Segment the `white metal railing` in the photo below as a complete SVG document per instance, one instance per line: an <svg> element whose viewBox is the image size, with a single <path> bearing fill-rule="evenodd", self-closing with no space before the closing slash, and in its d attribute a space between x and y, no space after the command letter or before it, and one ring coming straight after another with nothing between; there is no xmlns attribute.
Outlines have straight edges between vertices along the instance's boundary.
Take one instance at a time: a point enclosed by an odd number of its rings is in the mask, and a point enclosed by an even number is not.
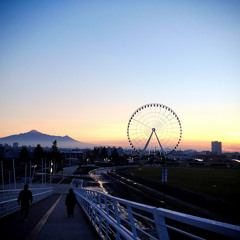
<svg viewBox="0 0 240 240"><path fill-rule="evenodd" d="M23 189L12 189L10 190L1 190L0 193L0 218L1 218L14 212L19 210L20 208L20 206L18 204L18 196L20 192ZM52 194L53 190L53 188L51 187L39 187L37 188L30 188L28 189L32 191L33 198L33 202L32 204L37 202L47 197Z"/></svg>
<svg viewBox="0 0 240 240"><path fill-rule="evenodd" d="M78 179L74 178L72 182L72 185L76 187L77 188L83 188L83 180L82 179Z"/></svg>
<svg viewBox="0 0 240 240"><path fill-rule="evenodd" d="M233 225L189 215L161 208L158 208L118 198L110 196L101 192L74 188L75 193L78 201L92 223L102 239L151 239L155 240L159 239L163 240L174 239L180 239L176 236L184 235L194 239L204 239L204 233L212 232L214 234L240 239L240 226ZM192 233L189 225L193 227Z"/></svg>

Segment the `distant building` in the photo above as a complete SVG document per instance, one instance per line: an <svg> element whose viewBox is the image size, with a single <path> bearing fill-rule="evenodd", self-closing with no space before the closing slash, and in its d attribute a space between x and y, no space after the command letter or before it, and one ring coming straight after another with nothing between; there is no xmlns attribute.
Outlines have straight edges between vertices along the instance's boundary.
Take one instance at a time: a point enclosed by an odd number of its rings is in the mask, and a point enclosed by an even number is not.
<svg viewBox="0 0 240 240"><path fill-rule="evenodd" d="M197 153L197 151L192 149L186 149L188 150L184 150L183 153L186 155L196 155Z"/></svg>
<svg viewBox="0 0 240 240"><path fill-rule="evenodd" d="M120 156L122 156L124 151L123 152L123 148L122 147L118 147L117 151Z"/></svg>
<svg viewBox="0 0 240 240"><path fill-rule="evenodd" d="M211 145L212 143L212 153L218 154L218 155L222 154L222 142L214 141L212 141Z"/></svg>
<svg viewBox="0 0 240 240"><path fill-rule="evenodd" d="M18 148L18 142L14 142L13 144L13 148Z"/></svg>
<svg viewBox="0 0 240 240"><path fill-rule="evenodd" d="M112 148L110 147L107 148L108 156L111 156L112 152Z"/></svg>

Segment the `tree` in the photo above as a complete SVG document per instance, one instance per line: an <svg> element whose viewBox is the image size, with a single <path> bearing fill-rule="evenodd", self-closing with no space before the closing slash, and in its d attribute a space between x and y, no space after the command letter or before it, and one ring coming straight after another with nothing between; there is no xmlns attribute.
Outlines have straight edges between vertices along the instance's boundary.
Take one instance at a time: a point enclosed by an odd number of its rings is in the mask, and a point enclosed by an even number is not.
<svg viewBox="0 0 240 240"><path fill-rule="evenodd" d="M57 141L55 140L54 139L52 147L52 151L51 151L53 154L58 153Z"/></svg>
<svg viewBox="0 0 240 240"><path fill-rule="evenodd" d="M101 151L101 155L100 153L102 159L104 159L108 157L108 153L106 147L104 146Z"/></svg>
<svg viewBox="0 0 240 240"><path fill-rule="evenodd" d="M38 144L36 148L34 150L34 155L33 153L34 159L35 161L40 162L41 162L41 160L44 156L44 152L40 144Z"/></svg>
<svg viewBox="0 0 240 240"><path fill-rule="evenodd" d="M98 161L100 153L100 151L99 147L94 147L93 151L93 155L96 161L97 160Z"/></svg>
<svg viewBox="0 0 240 240"><path fill-rule="evenodd" d="M27 148L25 147L23 147L20 152L20 155L19 156L21 160L27 162L29 159L29 152Z"/></svg>
<svg viewBox="0 0 240 240"><path fill-rule="evenodd" d="M52 148L50 153L51 157L51 161L52 160L57 164L59 165L57 166L61 168L63 166L59 166L61 165L61 156L58 149L57 145L57 141L55 139L53 142Z"/></svg>
<svg viewBox="0 0 240 240"><path fill-rule="evenodd" d="M112 159L114 164L117 164L119 161L119 155L116 148L114 148L112 152L111 157Z"/></svg>

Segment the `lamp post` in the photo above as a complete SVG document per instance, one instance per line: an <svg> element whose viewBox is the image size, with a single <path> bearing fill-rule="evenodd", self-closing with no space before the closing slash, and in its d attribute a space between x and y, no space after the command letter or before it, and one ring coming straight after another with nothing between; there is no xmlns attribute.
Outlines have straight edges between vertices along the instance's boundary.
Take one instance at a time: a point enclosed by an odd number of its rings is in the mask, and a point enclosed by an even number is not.
<svg viewBox="0 0 240 240"><path fill-rule="evenodd" d="M164 202L165 204L165 191L166 187L165 185L167 181L167 174L166 163L166 159L164 155L163 156L162 154L161 159L163 159L163 163L162 174L163 190L163 194Z"/></svg>
<svg viewBox="0 0 240 240"><path fill-rule="evenodd" d="M13 166L14 180L14 186L16 190L16 179L15 166L15 162L13 158Z"/></svg>
<svg viewBox="0 0 240 240"><path fill-rule="evenodd" d="M166 179L165 173L166 175L165 169L166 171L166 166L165 157L164 160L163 167L164 165L163 169L164 173L164 204L165 202L165 186L166 180L165 177Z"/></svg>
<svg viewBox="0 0 240 240"><path fill-rule="evenodd" d="M1 161L1 165L2 175L2 188L4 191L4 178L3 165L3 161Z"/></svg>

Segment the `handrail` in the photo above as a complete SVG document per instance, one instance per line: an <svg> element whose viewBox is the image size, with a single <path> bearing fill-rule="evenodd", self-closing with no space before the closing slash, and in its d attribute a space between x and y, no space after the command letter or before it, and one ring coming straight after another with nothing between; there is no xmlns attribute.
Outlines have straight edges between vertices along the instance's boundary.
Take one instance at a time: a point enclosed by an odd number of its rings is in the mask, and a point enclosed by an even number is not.
<svg viewBox="0 0 240 240"><path fill-rule="evenodd" d="M0 190L0 194L4 192L16 192L14 191L18 192L24 189L20 188L18 189L12 189ZM35 188L30 188L31 191L36 190L43 189L52 188L50 187L37 187Z"/></svg>
<svg viewBox="0 0 240 240"><path fill-rule="evenodd" d="M172 236L176 236L185 235L194 239L204 239L205 234L210 231L211 233L230 237L240 239L240 226L220 222L185 214L170 210L159 208L138 203L107 195L101 192L83 189L75 188L74 189L77 199L83 209L102 239L155 239L168 240ZM187 230L181 226L187 224ZM191 231L190 225L193 227ZM197 227L199 230L195 231Z"/></svg>
<svg viewBox="0 0 240 240"><path fill-rule="evenodd" d="M42 192L35 194L33 194L33 203L37 202L36 201L35 199L37 199L35 198L41 195L46 194L53 192L51 191L53 190L49 190L47 191ZM0 204L5 204L11 202L16 201L19 199L17 198L12 198L14 199L4 200L6 201L1 201Z"/></svg>
<svg viewBox="0 0 240 240"><path fill-rule="evenodd" d="M19 192L23 189L15 189L11 190L1 190L0 192L1 196L0 201L0 218L1 218L19 210L20 208L20 206L18 204L18 196ZM30 188L31 192L32 190L33 200L33 204L47 197L53 193L53 189L52 187L48 187L44 188L43 187L39 188Z"/></svg>

